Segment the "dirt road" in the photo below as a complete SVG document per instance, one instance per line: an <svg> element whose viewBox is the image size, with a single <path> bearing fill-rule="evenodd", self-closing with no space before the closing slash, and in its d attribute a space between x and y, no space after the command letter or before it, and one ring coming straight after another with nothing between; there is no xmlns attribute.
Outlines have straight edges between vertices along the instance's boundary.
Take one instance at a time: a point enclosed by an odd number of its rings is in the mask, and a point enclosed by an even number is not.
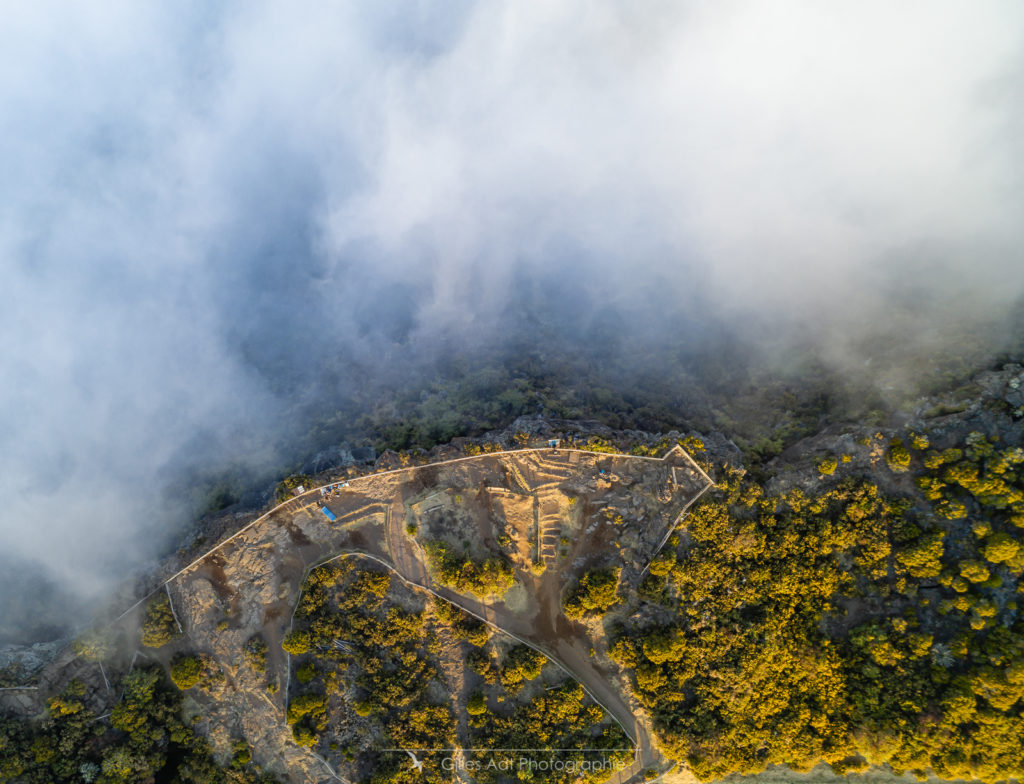
<svg viewBox="0 0 1024 784"><path fill-rule="evenodd" d="M638 719L633 707L616 684L616 675L600 666L591 653L591 640L584 629L566 619L557 600L542 603L540 612L531 617L509 610L501 602L490 603L437 584L430 577L422 550L405 531L404 514L399 513L402 504L398 503L388 518L387 542L393 563L389 564L372 553L373 559L391 568L406 582L431 593L483 620L496 629L539 651L581 684L590 697L605 709L623 729L637 748L635 760L630 767L609 779L610 784L621 784L641 780L643 772L650 768L661 769L666 761L655 746L649 727Z"/></svg>
<svg viewBox="0 0 1024 784"><path fill-rule="evenodd" d="M159 653L164 659L188 645L208 653L232 678L231 686L205 704L209 725L252 738L263 765L302 773L317 781L323 767L292 743L289 728L280 720L287 703L290 668L279 643L288 630L305 576L318 564L346 554L369 558L388 568L406 582L445 599L545 655L584 687L589 696L619 723L638 749L633 766L609 779L614 784L634 784L647 768L663 769L663 762L616 669L604 655L591 653L594 640L586 628L568 621L562 610L562 592L586 570L616 560L638 570L648 563L690 504L711 482L682 450L674 450L661 459L570 450L523 449L387 471L311 489L258 518L173 575L159 590L167 590L186 635ZM517 584L503 599L483 600L440 585L432 578L421 541L440 541L476 560L501 556L513 565ZM264 677L238 667L239 653L252 635L261 635L271 648L267 672L284 688L268 696ZM125 612L140 624L145 598Z"/></svg>

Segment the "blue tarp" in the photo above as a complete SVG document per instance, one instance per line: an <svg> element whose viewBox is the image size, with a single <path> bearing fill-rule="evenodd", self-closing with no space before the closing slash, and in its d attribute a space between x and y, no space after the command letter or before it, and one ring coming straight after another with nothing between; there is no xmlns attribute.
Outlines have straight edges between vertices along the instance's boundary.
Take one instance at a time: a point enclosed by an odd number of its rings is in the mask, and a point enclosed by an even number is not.
<svg viewBox="0 0 1024 784"><path fill-rule="evenodd" d="M329 508L325 507L321 507L321 511L329 521L334 522L338 519L336 516Z"/></svg>

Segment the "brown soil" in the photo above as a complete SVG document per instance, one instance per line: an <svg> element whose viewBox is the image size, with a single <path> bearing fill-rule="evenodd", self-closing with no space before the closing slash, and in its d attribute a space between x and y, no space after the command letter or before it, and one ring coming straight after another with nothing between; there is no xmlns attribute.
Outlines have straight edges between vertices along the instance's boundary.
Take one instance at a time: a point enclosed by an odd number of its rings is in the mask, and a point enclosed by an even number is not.
<svg viewBox="0 0 1024 784"><path fill-rule="evenodd" d="M565 450L521 450L367 475L323 495L317 488L265 515L171 579L169 584L185 638L157 653L165 665L173 651L188 648L208 653L229 677L214 693L195 695L206 720L203 725L218 751L229 756L231 738L246 737L260 766L302 782L334 781L323 761L294 744L284 720L288 659L280 649L306 573L316 565L344 553L365 554L397 572L404 580L442 596L548 655L586 688L639 744L641 768L662 762L617 672L605 657L589 655L596 643L586 626L570 623L561 612L561 594L586 568L612 560L637 573L647 564L689 503L711 483L680 449L661 460ZM474 558L502 552L498 542L502 533L513 540L506 553L515 562L518 601L482 601L433 583L424 562L422 542L435 537L468 547ZM253 672L242 660L245 642L258 633L269 643L267 676ZM609 506L623 516L618 526L603 513ZM546 567L539 576L530 568L536 558ZM324 504L337 518L332 523L319 509ZM268 692L267 681L281 684L278 693ZM418 526L414 538L405 529L410 522ZM129 613L125 621L138 623L138 611ZM638 767L618 779L623 782L640 771Z"/></svg>

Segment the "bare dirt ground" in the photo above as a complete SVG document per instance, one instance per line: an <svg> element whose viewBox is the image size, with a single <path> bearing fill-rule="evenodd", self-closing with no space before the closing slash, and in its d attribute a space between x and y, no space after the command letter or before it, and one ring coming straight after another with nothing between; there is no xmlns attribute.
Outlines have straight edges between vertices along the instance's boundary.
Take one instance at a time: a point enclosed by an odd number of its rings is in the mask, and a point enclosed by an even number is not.
<svg viewBox="0 0 1024 784"><path fill-rule="evenodd" d="M624 728L639 749L635 766L612 780L620 784L635 779L645 768L664 764L617 670L603 657L591 655L595 642L588 627L568 621L561 610L562 593L585 569L614 562L639 573L662 545L681 515L712 482L679 447L660 459L567 450L533 449L491 454L370 475L307 492L268 513L171 578L166 585L185 636L151 654L166 665L176 651L191 650L207 654L224 673L224 679L196 698L197 726L226 754L232 738L246 737L259 765L305 783L338 780L324 761L293 743L285 718L290 663L281 648L305 575L316 565L344 553L363 554L394 570L403 580L446 599L546 654L578 681ZM476 558L503 553L514 564L516 587L503 599L482 600L439 585L429 574L422 543L439 538ZM246 641L259 634L269 646L266 678L258 675L242 661ZM142 604L126 617L140 622Z"/></svg>

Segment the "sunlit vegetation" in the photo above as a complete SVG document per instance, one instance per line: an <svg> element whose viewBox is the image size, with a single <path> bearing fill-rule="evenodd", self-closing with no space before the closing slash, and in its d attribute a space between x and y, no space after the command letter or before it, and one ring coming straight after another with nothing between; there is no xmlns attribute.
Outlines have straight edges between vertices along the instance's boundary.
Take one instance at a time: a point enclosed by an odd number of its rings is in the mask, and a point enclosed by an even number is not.
<svg viewBox="0 0 1024 784"><path fill-rule="evenodd" d="M500 444L489 442L485 442L481 444L473 443L468 443L464 445L464 451L467 456L477 456L483 454L489 454L504 451L504 447Z"/></svg>
<svg viewBox="0 0 1024 784"><path fill-rule="evenodd" d="M85 632L75 639L72 645L75 653L89 661L98 662L105 660L110 656L114 648L114 642L110 630L100 629L90 629Z"/></svg>
<svg viewBox="0 0 1024 784"><path fill-rule="evenodd" d="M898 772L995 782L1024 775L1024 623L1016 611L1024 564L1024 451L973 433L960 445L937 450L927 434L889 441L885 465L895 473L913 473L920 497L887 496L870 480L851 478L811 495L795 489L770 497L751 473L725 465L716 466L717 487L693 509L674 547L658 556L640 589L643 600L662 607L649 617L675 620L636 622L621 629L611 647L612 656L631 672L636 693L653 715L661 747L704 779L761 771L768 765L785 764L803 772L824 760L839 774L887 763Z"/></svg>
<svg viewBox="0 0 1024 784"><path fill-rule="evenodd" d="M464 593L470 593L480 598L486 598L490 596L503 596L514 583L514 574L511 562L503 556L494 556L478 562L468 556L456 553L442 541L432 541L424 543L424 549L436 578L441 584Z"/></svg>
<svg viewBox="0 0 1024 784"><path fill-rule="evenodd" d="M619 603L618 586L620 570L617 568L594 569L581 576L578 582L567 594L563 607L566 616L577 620L589 616L601 616Z"/></svg>
<svg viewBox="0 0 1024 784"><path fill-rule="evenodd" d="M586 701L584 691L578 683L570 681L551 689L542 690L534 696L517 704L507 715L477 716L478 721L471 722L471 747L488 750L475 752L480 768L473 773L479 784L490 784L506 780L544 781L559 784L603 781L609 777L610 768L600 766L617 762L627 764L633 754L630 742L619 726L607 721L601 708ZM535 758L557 760L562 768L544 770L528 776L517 767L523 757L514 752L502 753L501 749L533 749ZM588 770L584 763L597 764L598 771ZM504 774L500 766L505 760L511 766ZM570 751L583 748L588 751ZM544 754L545 748L553 751Z"/></svg>
<svg viewBox="0 0 1024 784"><path fill-rule="evenodd" d="M58 782L83 782L87 784L133 784L156 781L186 784L270 784L275 778L258 774L248 762L237 758L230 768L221 768L215 763L208 743L181 721L180 693L168 684L160 668L136 669L126 676L122 685L125 693L108 717L100 718L86 707L86 691L81 682L72 681L61 694L49 700L46 718L35 722L21 722L0 718L0 782L28 784L54 784Z"/></svg>
<svg viewBox="0 0 1024 784"><path fill-rule="evenodd" d="M640 443L634 444L629 448L628 453L635 456L658 457L662 456L669 448L669 444L668 439L663 439L652 444Z"/></svg>
<svg viewBox="0 0 1024 784"><path fill-rule="evenodd" d="M288 634L282 642L282 648L291 655L301 655L307 653L310 649L310 635L307 631L301 630L296 630Z"/></svg>
<svg viewBox="0 0 1024 784"><path fill-rule="evenodd" d="M517 694L523 687L525 683L539 677L546 659L544 655L530 647L521 644L510 649L507 653L500 669L500 681L502 685L509 694Z"/></svg>
<svg viewBox="0 0 1024 784"><path fill-rule="evenodd" d="M1018 610L1024 566L1024 451L979 432L953 445L940 432L854 440L838 461L818 455L817 470L831 478L812 491L767 494L767 460L843 406L808 388L793 398L776 386L748 407L770 428L736 422L741 407L724 405L723 426L740 447L752 471L715 465L716 487L696 506L671 545L653 563L636 599L623 587L614 594L641 607L616 633L610 652L627 668L634 690L652 716L662 748L707 779L781 763L803 771L824 759L839 774L887 763L899 772L988 781L1024 777L1024 624ZM573 683L546 690L542 656L526 647L495 656L490 628L448 604L428 602L420 609L391 601L388 575L334 563L310 574L285 648L291 656L288 713L295 742L371 769L373 782L442 781L440 765L427 763L423 776L412 771L406 754L374 754L381 745L422 748L456 746L455 720L436 655L439 634L459 641L472 682L466 707L473 745L496 747L628 746ZM158 668L136 668L113 692L125 696L108 719L92 715L79 683L50 700L46 717L34 723L0 719L0 782L256 782L248 746L236 748L227 772L214 765L208 744L180 719L180 695ZM385 408L359 423L367 437L403 447L428 446L538 410L571 417L595 410L613 427L681 428L676 384L651 383L634 400L598 383L559 387L534 370L520 368L469 373L412 400L399 421ZM512 575L445 549L440 554L446 577L458 590L498 593ZM160 595L147 607L142 642L160 648L179 634L167 598ZM600 612L611 581L578 597L568 612ZM594 442L594 449L652 455L668 443ZM99 662L109 655L108 642L83 636L74 647L86 659ZM267 645L256 637L244 650L244 661L257 672L266 671ZM883 488L855 475L873 445ZM171 661L175 680L188 684L195 670L180 657ZM968 406L942 404L925 415L949 415ZM499 451L501 444L471 445L467 454ZM772 418L766 410L794 413Z"/></svg>
<svg viewBox="0 0 1024 784"><path fill-rule="evenodd" d="M435 599L434 606L434 612L437 619L446 625L454 640L465 640L474 646L479 647L486 645L491 635L490 627L482 621L464 612L456 606L439 599Z"/></svg>
<svg viewBox="0 0 1024 784"><path fill-rule="evenodd" d="M155 598L148 604L144 621L142 627L142 645L153 648L159 648L171 641L180 634L171 606L169 598L162 594Z"/></svg>
<svg viewBox="0 0 1024 784"><path fill-rule="evenodd" d="M371 771L374 784L420 781L437 782L445 781L439 755L420 754L427 762L421 775L411 769L408 756L400 752L380 753L380 747L404 749L447 748L455 745L455 721L444 687L432 689L431 684L443 684L442 672L429 652L428 612L411 610L390 598L391 578L385 573L357 568L347 561L336 561L313 570L303 585L303 592L295 614L295 629L283 643L291 654L295 682L286 713L296 743L330 753L331 746L346 749L353 765ZM466 638L485 644L488 632L486 626L464 616L457 608L443 605L444 622L462 630ZM333 727L330 718L340 710L354 715L361 724ZM371 746L360 745L368 737L377 738Z"/></svg>
<svg viewBox="0 0 1024 784"><path fill-rule="evenodd" d="M172 660L170 667L170 675L172 680L180 690L187 690L199 684L203 674L203 662L198 656L192 655L180 654Z"/></svg>
<svg viewBox="0 0 1024 784"><path fill-rule="evenodd" d="M413 597L385 573L358 567L358 561L339 560L312 571L304 584L291 635L284 642L292 651L292 694L286 714L296 742L327 756L344 752L343 762L362 772L356 779L377 783L450 780L440 761L445 755L420 750L450 748L459 744L449 688L435 655L446 646L466 663L469 677L476 679L466 697L465 714L470 730L470 744L476 748L609 749L605 756L626 760L631 756L630 744L617 725L609 723L602 710L591 704L578 684L561 682L547 688L542 676L547 659L528 645L515 645L501 654L486 623L437 598ZM417 774L404 752L381 752L380 748L415 749L425 767ZM532 780L573 781L572 775L543 772ZM558 752L571 760L594 759L595 752ZM476 776L480 782L497 782L497 770Z"/></svg>
<svg viewBox="0 0 1024 784"><path fill-rule="evenodd" d="M829 457L818 463L817 468L820 473L827 476L834 474L838 466L838 462L835 458Z"/></svg>
<svg viewBox="0 0 1024 784"><path fill-rule="evenodd" d="M286 717L287 723L293 727L294 740L300 745L308 747L314 745L317 741L319 732L327 728L327 700L326 696L315 694L303 694L293 698L288 704Z"/></svg>
<svg viewBox="0 0 1024 784"><path fill-rule="evenodd" d="M255 671L259 673L265 673L267 665L267 644L261 636L257 635L248 640L245 646L244 653L245 659L248 665Z"/></svg>
<svg viewBox="0 0 1024 784"><path fill-rule="evenodd" d="M613 454L621 451L619 447L612 443L602 438L594 436L587 439L581 442L570 442L574 448L592 452Z"/></svg>
<svg viewBox="0 0 1024 784"><path fill-rule="evenodd" d="M294 496L294 491L301 487L309 491L313 486L313 478L305 474L296 474L287 477L278 484L275 489L275 498L277 503L283 503Z"/></svg>
<svg viewBox="0 0 1024 784"><path fill-rule="evenodd" d="M902 440L898 438L894 438L891 442L886 458L888 464L891 470L897 473L903 473L909 470L911 462L911 457L910 453L904 446Z"/></svg>

